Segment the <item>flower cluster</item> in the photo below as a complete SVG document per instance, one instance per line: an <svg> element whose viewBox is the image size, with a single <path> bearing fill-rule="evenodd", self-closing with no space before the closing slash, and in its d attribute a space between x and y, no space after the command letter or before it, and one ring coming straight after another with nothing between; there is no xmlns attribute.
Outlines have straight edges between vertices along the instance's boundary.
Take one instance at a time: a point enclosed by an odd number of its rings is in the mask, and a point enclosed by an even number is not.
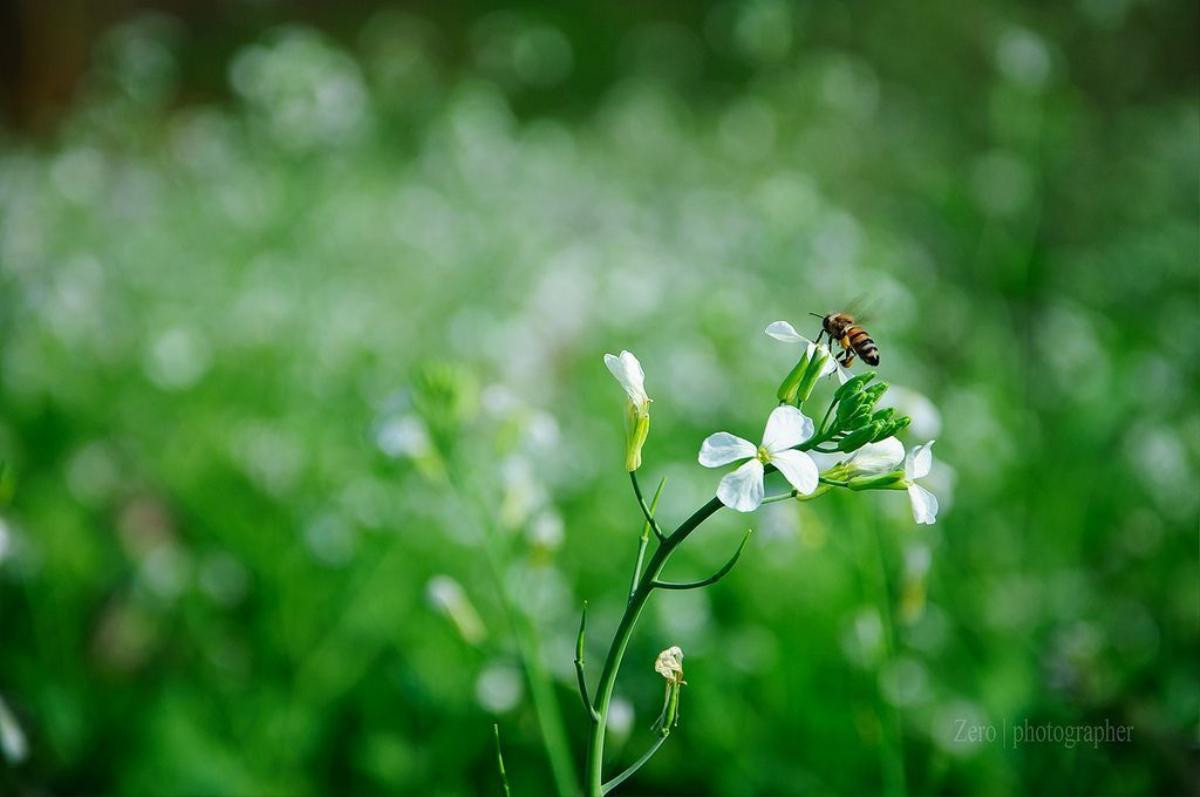
<svg viewBox="0 0 1200 797"><path fill-rule="evenodd" d="M876 408L888 385L875 380L875 372L853 375L839 364L828 348L802 337L789 322L777 321L766 327L766 335L784 342L805 344L804 353L780 385L777 395L780 403L768 416L760 444L721 430L703 440L698 457L700 465L714 469L739 462L743 463L722 477L715 492L723 505L740 512L752 512L765 502L790 497L804 500L836 487L854 490L906 490L916 524L933 524L939 507L935 496L915 482L931 471L933 441L915 447L907 453L895 435L907 427L911 420L889 408ZM643 369L635 356L624 350L619 357L605 355L606 364L628 394L626 469L632 472L640 468L642 447L648 435L650 398L645 393ZM837 374L839 383L819 426L802 410L819 380ZM777 471L792 489L787 493L766 497L766 476Z"/></svg>

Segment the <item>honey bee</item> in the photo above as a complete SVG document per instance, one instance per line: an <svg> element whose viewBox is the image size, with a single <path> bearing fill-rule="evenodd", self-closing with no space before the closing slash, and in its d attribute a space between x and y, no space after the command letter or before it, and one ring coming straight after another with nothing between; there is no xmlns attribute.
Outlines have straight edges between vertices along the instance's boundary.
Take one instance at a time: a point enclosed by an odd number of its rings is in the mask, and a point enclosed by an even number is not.
<svg viewBox="0 0 1200 797"><path fill-rule="evenodd" d="M822 333L827 334L831 343L839 343L843 349L838 361L845 367L850 366L856 355L871 366L876 366L880 363L879 350L873 340L863 327L858 324L853 316L844 312L835 312L824 316L814 313L812 315L822 318L822 329L818 336L818 343Z"/></svg>

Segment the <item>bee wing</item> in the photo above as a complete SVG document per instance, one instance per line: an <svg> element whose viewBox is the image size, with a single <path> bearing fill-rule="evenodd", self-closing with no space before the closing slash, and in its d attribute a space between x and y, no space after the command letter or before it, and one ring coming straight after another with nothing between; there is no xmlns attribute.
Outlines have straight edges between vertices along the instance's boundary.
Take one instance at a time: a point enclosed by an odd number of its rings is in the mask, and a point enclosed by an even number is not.
<svg viewBox="0 0 1200 797"><path fill-rule="evenodd" d="M860 293L855 296L846 306L845 312L853 317L857 323L862 324L868 323L876 317L877 302L871 295L864 293Z"/></svg>

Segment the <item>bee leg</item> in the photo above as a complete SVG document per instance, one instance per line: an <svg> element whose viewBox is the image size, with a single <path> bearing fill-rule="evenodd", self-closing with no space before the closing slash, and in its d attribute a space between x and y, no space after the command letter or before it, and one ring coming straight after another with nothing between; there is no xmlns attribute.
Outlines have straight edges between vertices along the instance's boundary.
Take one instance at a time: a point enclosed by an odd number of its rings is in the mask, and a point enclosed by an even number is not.
<svg viewBox="0 0 1200 797"><path fill-rule="evenodd" d="M840 360L842 367L849 368L855 358L853 352L850 350L846 350Z"/></svg>

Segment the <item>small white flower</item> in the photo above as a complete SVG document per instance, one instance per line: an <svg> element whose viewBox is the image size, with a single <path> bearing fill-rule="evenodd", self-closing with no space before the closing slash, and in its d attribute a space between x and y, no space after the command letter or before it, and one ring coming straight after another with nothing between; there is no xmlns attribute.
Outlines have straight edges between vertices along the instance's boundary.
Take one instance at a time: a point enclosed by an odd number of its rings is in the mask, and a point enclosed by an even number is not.
<svg viewBox="0 0 1200 797"><path fill-rule="evenodd" d="M802 343L806 345L806 356L811 360L816 351L828 357L820 375L822 378L836 372L840 383L844 383L854 375L840 364L824 344L817 344L800 335L791 324L785 321L777 321L768 325L765 330L765 334L777 340L788 343Z"/></svg>
<svg viewBox="0 0 1200 797"><path fill-rule="evenodd" d="M618 357L608 353L604 355L605 364L627 394L631 402L640 409L644 409L651 401L645 390L644 383L645 378L643 369L638 359L631 352L623 350Z"/></svg>
<svg viewBox="0 0 1200 797"><path fill-rule="evenodd" d="M853 467L856 475L865 475L886 473L897 469L906 456L903 445L894 435L876 443L868 443L856 450L847 460Z"/></svg>
<svg viewBox="0 0 1200 797"><path fill-rule="evenodd" d="M717 495L724 505L741 512L754 511L764 498L764 473L766 464L773 464L800 494L811 494L819 484L818 467L807 453L794 450L795 446L810 438L814 432L814 422L794 406L784 405L775 409L768 418L761 445L756 447L747 440L725 432L715 433L704 440L699 455L699 463L712 469L744 459L750 460L724 477L718 486Z"/></svg>
<svg viewBox="0 0 1200 797"><path fill-rule="evenodd" d="M662 675L670 684L683 684L683 661L684 655L680 647L673 646L662 651L656 659L654 666L655 671Z"/></svg>
<svg viewBox="0 0 1200 797"><path fill-rule="evenodd" d="M922 445L914 447L908 454L904 461L905 484L909 497L914 519L917 524L934 524L939 507L937 498L929 491L916 484L914 480L928 476L932 466L931 448L935 441L930 441Z"/></svg>
<svg viewBox="0 0 1200 797"><path fill-rule="evenodd" d="M649 407L651 400L646 393L644 385L645 376L639 361L630 351L622 351L618 357L606 353L604 359L607 367L625 391L628 397L626 408L626 471L634 472L641 466L642 459L641 450L648 436L650 421Z"/></svg>

